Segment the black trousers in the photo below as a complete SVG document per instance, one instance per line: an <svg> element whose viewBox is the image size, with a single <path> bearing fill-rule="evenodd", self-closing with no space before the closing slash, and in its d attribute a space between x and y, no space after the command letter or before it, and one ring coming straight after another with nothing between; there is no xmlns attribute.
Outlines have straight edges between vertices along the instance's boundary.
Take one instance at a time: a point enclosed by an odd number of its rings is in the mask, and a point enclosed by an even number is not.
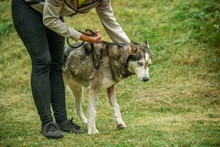
<svg viewBox="0 0 220 147"><path fill-rule="evenodd" d="M31 85L32 92L35 104L39 115L43 125L53 120L51 109L51 105L54 113L53 115L55 119L58 123L63 121L67 119L66 107L65 102L65 93L63 80L62 75L62 70L63 52L64 48L65 38L57 34L43 25L42 18L42 14L38 12L32 8L23 0L12 0L12 15L15 28L17 32L24 44L30 56L32 62Z"/></svg>

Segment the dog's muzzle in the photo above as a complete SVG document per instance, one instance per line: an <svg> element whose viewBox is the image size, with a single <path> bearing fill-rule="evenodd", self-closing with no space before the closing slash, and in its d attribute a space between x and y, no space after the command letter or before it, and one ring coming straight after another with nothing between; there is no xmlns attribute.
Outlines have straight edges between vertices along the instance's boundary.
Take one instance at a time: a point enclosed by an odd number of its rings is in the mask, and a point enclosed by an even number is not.
<svg viewBox="0 0 220 147"><path fill-rule="evenodd" d="M144 82L149 81L149 77L143 77L143 80Z"/></svg>

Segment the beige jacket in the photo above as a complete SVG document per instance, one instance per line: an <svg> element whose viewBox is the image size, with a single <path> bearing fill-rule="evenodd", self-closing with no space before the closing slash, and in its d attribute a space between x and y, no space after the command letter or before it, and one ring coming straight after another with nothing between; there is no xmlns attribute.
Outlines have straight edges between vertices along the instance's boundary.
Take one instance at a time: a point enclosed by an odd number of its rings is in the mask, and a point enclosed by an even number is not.
<svg viewBox="0 0 220 147"><path fill-rule="evenodd" d="M81 35L81 33L77 31L73 28L69 26L64 22L60 21L60 16L73 16L77 14L78 13L86 13L90 11L91 9L95 8L98 15L106 31L113 42L118 43L130 43L130 40L117 22L116 22L110 2L110 0L85 0L85 2L82 6L78 6L78 0L44 0L31 0L24 0L28 3L35 9L41 13L42 13L43 17L43 21L44 25L52 30L57 33L67 38L71 38L77 41L78 41Z"/></svg>

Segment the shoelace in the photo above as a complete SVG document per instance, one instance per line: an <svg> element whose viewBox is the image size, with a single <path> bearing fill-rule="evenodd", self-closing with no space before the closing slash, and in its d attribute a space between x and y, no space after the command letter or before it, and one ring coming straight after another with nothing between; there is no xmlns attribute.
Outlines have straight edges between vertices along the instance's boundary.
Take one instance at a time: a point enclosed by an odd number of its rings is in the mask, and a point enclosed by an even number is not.
<svg viewBox="0 0 220 147"><path fill-rule="evenodd" d="M59 128L56 124L52 123L49 123L46 127L46 132L50 131L49 130L53 132L59 130Z"/></svg>
<svg viewBox="0 0 220 147"><path fill-rule="evenodd" d="M73 122L73 117L69 120L70 122L74 127L75 128L78 130L80 130L80 126L79 126Z"/></svg>

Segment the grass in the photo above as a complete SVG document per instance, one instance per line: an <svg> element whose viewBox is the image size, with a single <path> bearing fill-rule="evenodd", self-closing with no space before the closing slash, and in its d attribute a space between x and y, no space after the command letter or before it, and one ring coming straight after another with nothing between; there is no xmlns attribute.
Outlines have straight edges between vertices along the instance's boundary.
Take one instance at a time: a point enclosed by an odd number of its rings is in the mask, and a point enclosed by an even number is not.
<svg viewBox="0 0 220 147"><path fill-rule="evenodd" d="M153 55L153 64L150 70L151 80L147 83L142 83L134 76L127 79L116 86L118 101L121 108L122 116L128 127L124 130L117 130L115 123L112 117L112 112L105 92L101 93L97 106L97 127L101 133L97 135L76 135L64 133L65 138L58 140L50 140L46 139L40 135L40 123L30 90L30 60L25 48L14 30L11 17L10 6L10 1L0 0L0 10L1 14L0 23L0 32L1 36L0 45L1 49L0 60L0 146L12 147L17 146L85 146L112 146L116 147L127 146L207 146L220 146L220 55L220 0L196 0L192 1L176 0L170 0L158 1L150 0L146 1L124 0L112 1L113 8L115 12L115 16L129 37L134 41L141 43L148 38ZM99 28L105 40L109 40L96 15L94 10L87 14L81 15L71 18L66 18L67 23L79 30L84 30L88 28L93 29ZM84 130L87 131L86 125L81 124L73 110L73 101L70 94L67 91L67 111L69 117L74 116L76 122L81 125ZM83 106L85 113L87 104L86 97Z"/></svg>

